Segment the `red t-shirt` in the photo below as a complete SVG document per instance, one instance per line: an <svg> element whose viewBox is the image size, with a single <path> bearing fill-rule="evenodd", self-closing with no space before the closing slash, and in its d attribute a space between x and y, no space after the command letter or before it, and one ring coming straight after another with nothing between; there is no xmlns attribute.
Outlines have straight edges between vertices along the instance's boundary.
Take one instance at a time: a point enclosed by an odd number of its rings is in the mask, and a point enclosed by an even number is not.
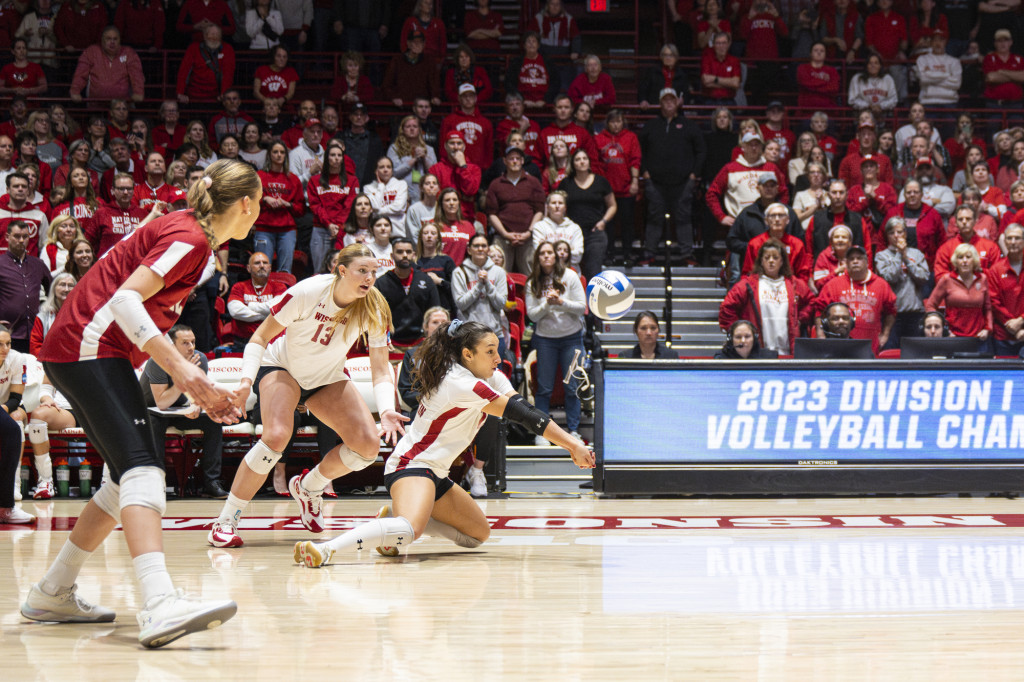
<svg viewBox="0 0 1024 682"><path fill-rule="evenodd" d="M472 224L466 220L449 225L441 225L440 234L442 241L442 251L454 261L456 266L460 266L465 257L469 242L476 233Z"/></svg>
<svg viewBox="0 0 1024 682"><path fill-rule="evenodd" d="M119 242L131 235L137 228L140 222L148 215L148 211L134 206L125 211L115 205L107 205L100 208L96 213L90 231L85 233L85 237L92 243L96 259L100 257L112 248Z"/></svg>
<svg viewBox="0 0 1024 682"><path fill-rule="evenodd" d="M829 304L840 301L848 305L856 321L849 338L871 340L872 348L876 355L879 349L878 338L885 316L896 314L896 298L890 286L882 277L869 272L867 280L854 283L847 274L836 277L825 285L815 302L816 313L820 314Z"/></svg>
<svg viewBox="0 0 1024 682"><path fill-rule="evenodd" d="M984 90L984 99L989 100L1014 100L1018 103L1024 96L1024 87L1017 83L1008 82L995 84L987 84ZM999 70L1018 71L1024 71L1024 60L1021 56L1010 53L1005 61L994 53L990 53L983 59L983 74L988 74Z"/></svg>
<svg viewBox="0 0 1024 682"><path fill-rule="evenodd" d="M154 203L161 201L170 204L180 199L185 197L185 193L180 189L163 182L160 186L154 188L146 181L135 185L132 202L140 207L149 211Z"/></svg>
<svg viewBox="0 0 1024 682"><path fill-rule="evenodd" d="M708 74L722 78L742 77L741 63L737 57L727 54L724 60L719 61L713 51L708 50L704 55L701 64L701 75ZM736 89L710 87L706 91L707 97L714 99L729 99L735 97Z"/></svg>
<svg viewBox="0 0 1024 682"><path fill-rule="evenodd" d="M274 71L269 65L262 65L255 71L255 77L260 83L259 92L266 98L282 98L286 96L291 83L296 83L300 80L296 71L288 65L280 72Z"/></svg>
<svg viewBox="0 0 1024 682"><path fill-rule="evenodd" d="M52 362L73 362L98 358L126 358L138 367L147 357L123 332L110 311L110 299L139 266L146 265L163 279L163 287L144 302L145 309L159 330L165 334L178 319L185 303L206 265L212 250L192 211L178 211L157 219L138 230L128 239L121 242L104 258L98 260L92 267L87 277L72 289L43 344L40 360Z"/></svg>
<svg viewBox="0 0 1024 682"><path fill-rule="evenodd" d="M13 62L4 66L0 71L0 81L5 87L12 88L30 89L39 85L41 79L46 77L40 65L32 62L28 62L25 67L17 67Z"/></svg>
<svg viewBox="0 0 1024 682"><path fill-rule="evenodd" d="M763 12L756 15L751 19L747 18L741 21L740 34L747 39L745 56L749 59L777 59L779 55L778 44L778 37L788 37L788 29L783 21L779 17L768 12Z"/></svg>

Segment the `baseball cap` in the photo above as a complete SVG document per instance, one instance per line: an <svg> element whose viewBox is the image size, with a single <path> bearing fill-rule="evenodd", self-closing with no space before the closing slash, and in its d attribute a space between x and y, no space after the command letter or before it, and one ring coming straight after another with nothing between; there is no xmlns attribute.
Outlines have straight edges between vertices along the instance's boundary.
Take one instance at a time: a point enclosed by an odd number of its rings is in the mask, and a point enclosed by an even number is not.
<svg viewBox="0 0 1024 682"><path fill-rule="evenodd" d="M852 239L852 229L844 224L838 224L830 228L827 236L830 241L834 233L840 230L845 230Z"/></svg>
<svg viewBox="0 0 1024 682"><path fill-rule="evenodd" d="M425 36L422 31L416 30L412 30L407 37L407 41L418 40L425 40Z"/></svg>
<svg viewBox="0 0 1024 682"><path fill-rule="evenodd" d="M784 105L781 101L777 100L773 100L767 105L766 110L779 109L785 109Z"/></svg>
<svg viewBox="0 0 1024 682"><path fill-rule="evenodd" d="M753 132L748 132L743 135L741 139L741 143L746 143L754 141L760 142L764 144L762 137L758 134Z"/></svg>
<svg viewBox="0 0 1024 682"><path fill-rule="evenodd" d="M472 83L464 83L459 86L458 91L459 96L464 93L476 93L476 89Z"/></svg>
<svg viewBox="0 0 1024 682"><path fill-rule="evenodd" d="M356 112L360 112L367 113L367 109L364 103L358 102L353 105L351 110L349 113L351 114Z"/></svg>
<svg viewBox="0 0 1024 682"><path fill-rule="evenodd" d="M778 178L774 173L770 172L763 172L758 175L757 181L759 185L768 183L769 182L774 182L778 183Z"/></svg>
<svg viewBox="0 0 1024 682"><path fill-rule="evenodd" d="M934 165L930 157L921 157L916 160L915 167L916 168L924 166L932 166Z"/></svg>
<svg viewBox="0 0 1024 682"><path fill-rule="evenodd" d="M321 126L321 122L317 117L312 117L307 119L304 125L304 129L308 129L315 126Z"/></svg>
<svg viewBox="0 0 1024 682"><path fill-rule="evenodd" d="M672 88L665 88L660 91L659 96L659 101L665 97L670 95L673 97L678 98L678 94L676 90Z"/></svg>
<svg viewBox="0 0 1024 682"><path fill-rule="evenodd" d="M866 163L873 163L878 165L878 161L872 154L866 154L862 156L860 163L862 166Z"/></svg>
<svg viewBox="0 0 1024 682"><path fill-rule="evenodd" d="M457 139L464 142L465 138L461 132L457 130L450 130L445 137L444 141L446 142L453 139Z"/></svg>
<svg viewBox="0 0 1024 682"><path fill-rule="evenodd" d="M931 32L933 37L937 36L941 36L944 38L948 38L948 32L939 27L937 27Z"/></svg>
<svg viewBox="0 0 1024 682"><path fill-rule="evenodd" d="M860 245L856 244L852 244L848 249L846 253L846 258L848 258L856 252L861 255L866 257L867 253L864 247Z"/></svg>
<svg viewBox="0 0 1024 682"><path fill-rule="evenodd" d="M518 153L525 158L525 152L520 148L513 145L509 145L505 150L505 156L508 156L509 154Z"/></svg>
<svg viewBox="0 0 1024 682"><path fill-rule="evenodd" d="M1009 29L1004 28L996 30L994 34L994 38L997 39L1003 37L1012 39L1012 34Z"/></svg>

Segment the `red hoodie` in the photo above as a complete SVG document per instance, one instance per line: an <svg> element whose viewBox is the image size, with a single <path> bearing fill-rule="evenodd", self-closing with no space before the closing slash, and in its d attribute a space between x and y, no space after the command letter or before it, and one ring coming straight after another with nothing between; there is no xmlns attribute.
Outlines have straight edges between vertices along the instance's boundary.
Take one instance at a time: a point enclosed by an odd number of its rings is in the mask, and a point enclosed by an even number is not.
<svg viewBox="0 0 1024 682"><path fill-rule="evenodd" d="M457 168L449 159L446 152L442 150L444 158L429 169L429 173L437 176L441 190L451 187L459 191L461 209L464 219L472 223L475 217L475 198L480 188L482 174L480 166L468 161L465 167Z"/></svg>
<svg viewBox="0 0 1024 682"><path fill-rule="evenodd" d="M286 232L296 229L295 218L302 216L305 212L304 194L299 178L292 173L277 173L269 171L257 171L263 186L263 198L261 202L261 213L254 227L256 231L275 232ZM270 207L265 201L270 197L287 200L290 204L287 208Z"/></svg>
<svg viewBox="0 0 1024 682"><path fill-rule="evenodd" d="M629 197L629 187L632 176L630 170L634 168L639 170L641 166L641 148L637 137L632 131L624 129L616 135L605 129L594 137L604 175L611 185L616 197Z"/></svg>
<svg viewBox="0 0 1024 682"><path fill-rule="evenodd" d="M313 175L307 183L307 190L310 210L313 216L313 222L314 226L326 229L329 224L335 224L342 228L347 220L356 196L359 192L360 186L354 173L347 173L347 183L343 187L339 175L329 176L329 185L326 189L320 185L322 174Z"/></svg>
<svg viewBox="0 0 1024 682"><path fill-rule="evenodd" d="M577 148L583 148L589 155L592 165L596 164L599 156L593 138L588 131L571 120L566 126L560 127L554 122L541 130L539 144L540 150L543 156L544 163L546 164L550 156L551 147L556 140L560 139L566 142L571 156ZM594 172L598 172L595 167Z"/></svg>
<svg viewBox="0 0 1024 682"><path fill-rule="evenodd" d="M444 140L450 131L457 130L462 134L465 141L467 160L481 168L488 168L493 161L493 127L489 120L480 113L479 109L475 108L472 114L468 115L457 109L443 119L439 139Z"/></svg>
<svg viewBox="0 0 1024 682"><path fill-rule="evenodd" d="M45 239L49 224L48 216L38 207L27 202L21 210L13 210L10 206L10 197L7 193L0 197L0 251L8 250L6 237L8 224L14 220L20 220L26 223L30 229L26 252L34 256L38 256L40 237Z"/></svg>

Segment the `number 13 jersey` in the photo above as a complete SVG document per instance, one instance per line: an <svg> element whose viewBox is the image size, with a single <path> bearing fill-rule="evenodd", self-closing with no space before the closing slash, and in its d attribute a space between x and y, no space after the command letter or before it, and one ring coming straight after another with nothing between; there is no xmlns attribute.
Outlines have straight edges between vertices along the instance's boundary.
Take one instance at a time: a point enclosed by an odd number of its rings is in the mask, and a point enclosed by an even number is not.
<svg viewBox="0 0 1024 682"><path fill-rule="evenodd" d="M312 389L346 379L344 366L348 353L361 334L368 331L349 324L347 316L335 327L332 317L340 310L333 300L334 275L326 274L308 278L289 288L271 308L271 313L280 324L286 327L286 331L271 343L263 357L262 366L283 367L303 389ZM369 336L369 348L388 347L387 335Z"/></svg>

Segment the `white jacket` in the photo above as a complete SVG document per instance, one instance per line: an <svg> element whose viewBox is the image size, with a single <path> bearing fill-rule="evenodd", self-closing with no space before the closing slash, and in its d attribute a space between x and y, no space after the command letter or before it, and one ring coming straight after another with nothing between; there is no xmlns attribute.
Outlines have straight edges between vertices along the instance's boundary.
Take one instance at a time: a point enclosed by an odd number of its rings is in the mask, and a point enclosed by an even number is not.
<svg viewBox="0 0 1024 682"><path fill-rule="evenodd" d="M854 76L850 81L848 92L848 102L851 107L858 110L866 109L877 104L882 110L891 110L895 108L898 100L895 83L892 77L887 74L881 78L863 78L859 75Z"/></svg>
<svg viewBox="0 0 1024 682"><path fill-rule="evenodd" d="M573 266L579 266L583 255L584 241L581 229L578 225L567 217L560 223L556 225L549 217L545 217L532 226L533 238L533 246L535 250L544 242L554 243L560 240L564 240L570 244L570 261Z"/></svg>
<svg viewBox="0 0 1024 682"><path fill-rule="evenodd" d="M956 105L959 100L959 92L962 82L962 67L959 60L949 55L938 55L927 53L918 57L916 63L921 86L919 96L919 100L924 104Z"/></svg>
<svg viewBox="0 0 1024 682"><path fill-rule="evenodd" d="M392 177L384 186L378 181L371 182L361 189L369 198L375 212L386 216L392 221L392 236L406 235L405 220L405 215L408 209L408 186L406 182Z"/></svg>
<svg viewBox="0 0 1024 682"><path fill-rule="evenodd" d="M306 143L304 139L300 139L299 144L289 152L289 171L294 174L300 179L302 187L305 189L312 174L310 168L314 159L323 162L324 156L324 149L322 145L318 145L317 150L312 150ZM306 193L308 202L308 190Z"/></svg>
<svg viewBox="0 0 1024 682"><path fill-rule="evenodd" d="M258 50L266 50L280 43L280 39L272 40L263 33L263 28L265 24L280 37L284 30L283 18L280 11L276 9L270 9L265 20L259 16L255 9L249 9L245 15L245 29L250 39L249 49Z"/></svg>

